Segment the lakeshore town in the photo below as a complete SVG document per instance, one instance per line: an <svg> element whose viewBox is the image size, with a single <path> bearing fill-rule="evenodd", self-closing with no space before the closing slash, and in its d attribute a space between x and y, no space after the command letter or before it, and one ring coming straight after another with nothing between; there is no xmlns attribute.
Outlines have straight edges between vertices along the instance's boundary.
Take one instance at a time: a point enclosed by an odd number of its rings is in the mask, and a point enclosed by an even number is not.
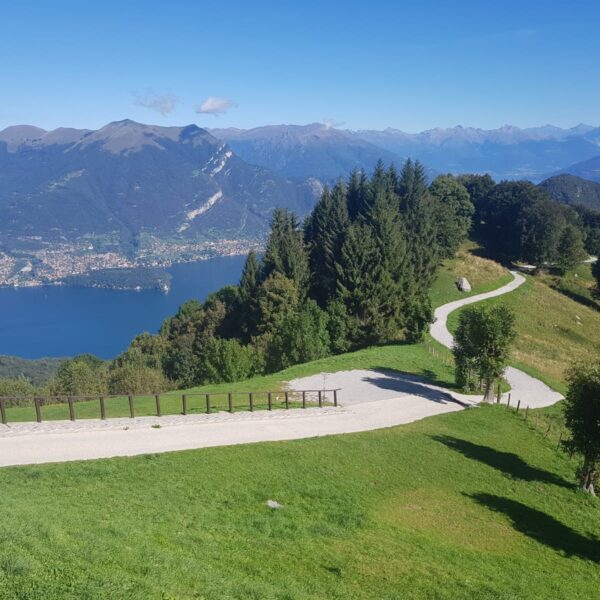
<svg viewBox="0 0 600 600"><path fill-rule="evenodd" d="M32 287L46 285L65 285L65 278L101 270L116 269L130 269L151 267L165 268L177 263L198 261L223 256L233 256L247 253L251 250L259 250L262 244L258 241L238 240L226 240L197 242L181 241L166 241L155 238L129 257L116 249L97 249L90 242L58 243L45 245L37 248L8 253L0 251L0 287Z"/></svg>

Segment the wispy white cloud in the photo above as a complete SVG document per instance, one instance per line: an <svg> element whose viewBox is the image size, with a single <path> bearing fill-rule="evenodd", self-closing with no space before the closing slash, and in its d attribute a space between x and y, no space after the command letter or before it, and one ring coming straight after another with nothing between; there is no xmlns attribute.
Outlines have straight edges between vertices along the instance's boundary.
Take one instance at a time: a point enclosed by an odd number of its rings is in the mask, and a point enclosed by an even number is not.
<svg viewBox="0 0 600 600"><path fill-rule="evenodd" d="M326 129L337 128L339 128L345 125L345 123L346 122L333 119L326 118L322 120L322 122Z"/></svg>
<svg viewBox="0 0 600 600"><path fill-rule="evenodd" d="M208 96L196 110L196 113L203 114L212 114L216 116L227 113L228 110L237 106L237 104L227 98L212 96Z"/></svg>
<svg viewBox="0 0 600 600"><path fill-rule="evenodd" d="M143 91L133 91L134 101L136 105L144 107L159 113L164 117L174 111L180 100L176 95L170 93L164 94L157 93L150 89L147 89Z"/></svg>

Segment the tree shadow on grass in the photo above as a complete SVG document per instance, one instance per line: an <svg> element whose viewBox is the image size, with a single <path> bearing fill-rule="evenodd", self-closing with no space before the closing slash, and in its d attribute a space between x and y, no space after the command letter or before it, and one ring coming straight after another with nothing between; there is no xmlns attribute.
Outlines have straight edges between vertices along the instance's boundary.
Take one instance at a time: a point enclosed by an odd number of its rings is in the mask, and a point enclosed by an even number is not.
<svg viewBox="0 0 600 600"><path fill-rule="evenodd" d="M518 531L528 536L536 541L568 556L574 556L595 562L600 562L600 538L584 536L545 513L527 506L519 502L507 498L485 493L477 493L466 496L496 512L504 513L512 522L513 527Z"/></svg>
<svg viewBox="0 0 600 600"><path fill-rule="evenodd" d="M526 481L537 481L573 489L573 484L550 472L530 465L516 454L497 450L488 446L480 445L461 439L450 436L432 436L433 439L460 453L469 458L481 462L502 472L509 477Z"/></svg>

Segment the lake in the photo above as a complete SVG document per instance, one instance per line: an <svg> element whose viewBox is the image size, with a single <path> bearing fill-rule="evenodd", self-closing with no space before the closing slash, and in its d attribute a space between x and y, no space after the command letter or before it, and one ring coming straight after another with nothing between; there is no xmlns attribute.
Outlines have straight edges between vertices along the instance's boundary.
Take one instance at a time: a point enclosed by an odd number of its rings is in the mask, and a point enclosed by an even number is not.
<svg viewBox="0 0 600 600"><path fill-rule="evenodd" d="M91 353L103 358L112 358L125 349L134 336L144 331L156 333L165 318L174 314L182 303L191 299L204 300L208 294L226 285L238 283L246 256L216 258L206 261L175 265L168 269L172 276L171 289L168 294L155 290L131 291L55 286L28 288L0 288L0 354L13 355L29 358L71 356L82 353Z"/></svg>

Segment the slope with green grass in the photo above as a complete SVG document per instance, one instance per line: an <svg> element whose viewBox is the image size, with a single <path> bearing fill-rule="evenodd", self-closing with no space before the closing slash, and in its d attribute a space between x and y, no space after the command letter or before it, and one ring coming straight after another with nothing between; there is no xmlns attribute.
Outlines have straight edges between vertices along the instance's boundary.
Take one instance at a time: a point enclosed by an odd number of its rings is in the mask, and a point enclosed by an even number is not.
<svg viewBox="0 0 600 600"><path fill-rule="evenodd" d="M2 469L0 475L4 511L0 526L0 598L14 600L64 600L88 598L165 599L359 599L562 598L589 600L600 587L600 513L597 501L576 490L572 482L575 464L520 416L503 408L488 406L370 433L98 461ZM275 511L265 505L270 498L284 505Z"/></svg>
<svg viewBox="0 0 600 600"><path fill-rule="evenodd" d="M514 346L512 364L521 369L542 380L555 389L563 393L565 389L564 377L566 368L574 361L600 355L600 312L594 307L583 304L552 288L544 277L528 277L526 283L511 293L500 297L484 301L484 303L504 303L515 310L517 336ZM451 314L448 321L449 329L453 332L458 325L460 310Z"/></svg>

